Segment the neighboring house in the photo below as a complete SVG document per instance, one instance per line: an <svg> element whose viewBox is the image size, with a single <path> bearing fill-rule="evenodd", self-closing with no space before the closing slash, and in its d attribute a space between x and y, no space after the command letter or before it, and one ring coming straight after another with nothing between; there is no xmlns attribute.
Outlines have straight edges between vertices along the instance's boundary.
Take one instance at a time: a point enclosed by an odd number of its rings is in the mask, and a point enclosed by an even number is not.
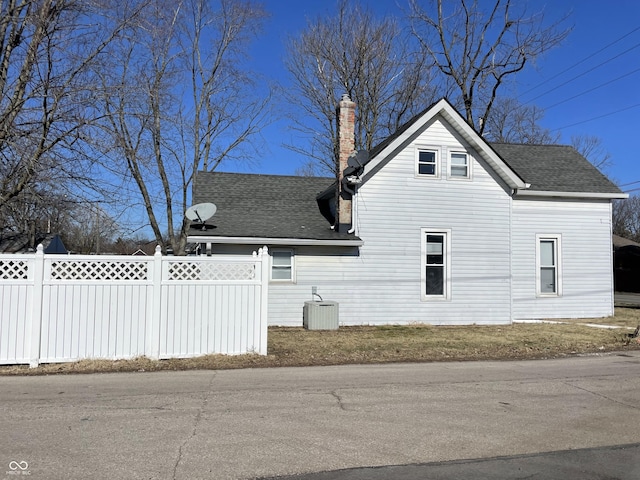
<svg viewBox="0 0 640 480"><path fill-rule="evenodd" d="M614 261L614 279L615 291L622 292L633 292L640 293L640 244L619 236L613 235Z"/></svg>
<svg viewBox="0 0 640 480"><path fill-rule="evenodd" d="M11 233L0 236L0 253L34 253L38 244L43 244L45 254L67 254L68 252L61 238L58 234L41 234L29 235L20 233L12 234Z"/></svg>
<svg viewBox="0 0 640 480"><path fill-rule="evenodd" d="M194 184L194 203L214 202L218 210L206 230L191 228L188 240L215 254L248 253L266 244L272 257L268 321L273 325L301 325L304 302L312 299L312 286L324 300L339 301L340 325L405 323L456 324L499 324L518 319L610 316L613 312L611 201L626 196L571 146L488 144L445 99L433 105L369 152L369 158L353 155L354 103L344 96L338 107L342 175L341 179L199 172Z"/></svg>

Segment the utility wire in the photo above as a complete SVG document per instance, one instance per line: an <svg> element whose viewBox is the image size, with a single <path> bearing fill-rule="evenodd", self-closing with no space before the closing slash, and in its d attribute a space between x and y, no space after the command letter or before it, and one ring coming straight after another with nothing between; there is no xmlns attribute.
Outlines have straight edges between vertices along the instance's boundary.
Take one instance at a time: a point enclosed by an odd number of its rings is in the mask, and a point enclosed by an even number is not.
<svg viewBox="0 0 640 480"><path fill-rule="evenodd" d="M564 86L573 81L602 66L639 47L640 47L640 43L638 43L621 53L604 61L597 65L583 72L548 90L527 101L526 103L532 102L550 93L555 91L559 88Z"/></svg>
<svg viewBox="0 0 640 480"><path fill-rule="evenodd" d="M601 115L582 121L567 125L554 129L550 129L550 131L555 131L560 130L589 122L606 117L628 110L635 108L640 107L640 103L621 109Z"/></svg>
<svg viewBox="0 0 640 480"><path fill-rule="evenodd" d="M619 185L619 187L623 187L635 184L640 183L640 180L636 181L635 181L624 184Z"/></svg>
<svg viewBox="0 0 640 480"><path fill-rule="evenodd" d="M524 96L546 84L552 80L569 71L590 59L594 56L612 46L640 29L640 27L638 27L596 51L592 53L546 80L540 83L528 90L522 93L521 96Z"/></svg>
<svg viewBox="0 0 640 480"><path fill-rule="evenodd" d="M599 85L595 87L593 87L573 96L544 108L545 111L567 102L581 96L603 87L608 85L639 71L640 71L640 68L636 68L638 69L633 70L613 79Z"/></svg>

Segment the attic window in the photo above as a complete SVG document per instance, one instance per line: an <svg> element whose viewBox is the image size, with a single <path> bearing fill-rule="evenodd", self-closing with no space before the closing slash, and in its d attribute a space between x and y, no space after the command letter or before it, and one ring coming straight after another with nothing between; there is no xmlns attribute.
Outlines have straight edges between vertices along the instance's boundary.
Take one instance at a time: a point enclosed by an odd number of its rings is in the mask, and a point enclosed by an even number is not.
<svg viewBox="0 0 640 480"><path fill-rule="evenodd" d="M466 153L458 152L452 152L450 156L450 176L456 178L470 178L469 171L469 157Z"/></svg>
<svg viewBox="0 0 640 480"><path fill-rule="evenodd" d="M439 152L435 149L426 149L418 148L416 155L416 173L420 176L424 176L437 177L439 168Z"/></svg>

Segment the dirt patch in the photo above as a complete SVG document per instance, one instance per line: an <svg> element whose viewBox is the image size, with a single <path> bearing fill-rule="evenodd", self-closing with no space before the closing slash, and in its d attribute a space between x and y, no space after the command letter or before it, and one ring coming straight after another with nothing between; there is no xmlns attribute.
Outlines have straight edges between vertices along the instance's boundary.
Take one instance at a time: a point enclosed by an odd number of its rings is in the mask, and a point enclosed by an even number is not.
<svg viewBox="0 0 640 480"><path fill-rule="evenodd" d="M152 360L144 357L128 360L111 361L105 360L86 360L70 363L44 364L34 369L24 366L0 366L0 375L36 375L113 372L140 372L174 370L258 368L289 366L309 366L376 363L530 359L555 358L573 355L617 351L640 350L638 339L629 339L628 334L640 321L640 311L633 309L616 309L616 316L605 319L584 321L569 320L561 324L516 324L504 326L429 326L425 325L341 327L334 331L309 331L299 328L271 327L268 334L268 355L209 355L185 359ZM584 326L584 322L627 327L616 329L601 329Z"/></svg>

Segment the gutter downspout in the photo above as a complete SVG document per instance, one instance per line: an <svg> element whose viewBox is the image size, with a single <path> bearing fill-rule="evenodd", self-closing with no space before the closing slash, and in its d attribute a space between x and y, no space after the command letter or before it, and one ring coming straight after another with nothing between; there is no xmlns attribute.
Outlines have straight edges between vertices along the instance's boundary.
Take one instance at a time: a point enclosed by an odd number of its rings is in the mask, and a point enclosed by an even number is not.
<svg viewBox="0 0 640 480"><path fill-rule="evenodd" d="M348 234L352 234L356 231L357 209L356 189L355 184L352 190L349 184L346 180L344 183L344 190L351 195L352 206L351 217L351 228L347 232Z"/></svg>

